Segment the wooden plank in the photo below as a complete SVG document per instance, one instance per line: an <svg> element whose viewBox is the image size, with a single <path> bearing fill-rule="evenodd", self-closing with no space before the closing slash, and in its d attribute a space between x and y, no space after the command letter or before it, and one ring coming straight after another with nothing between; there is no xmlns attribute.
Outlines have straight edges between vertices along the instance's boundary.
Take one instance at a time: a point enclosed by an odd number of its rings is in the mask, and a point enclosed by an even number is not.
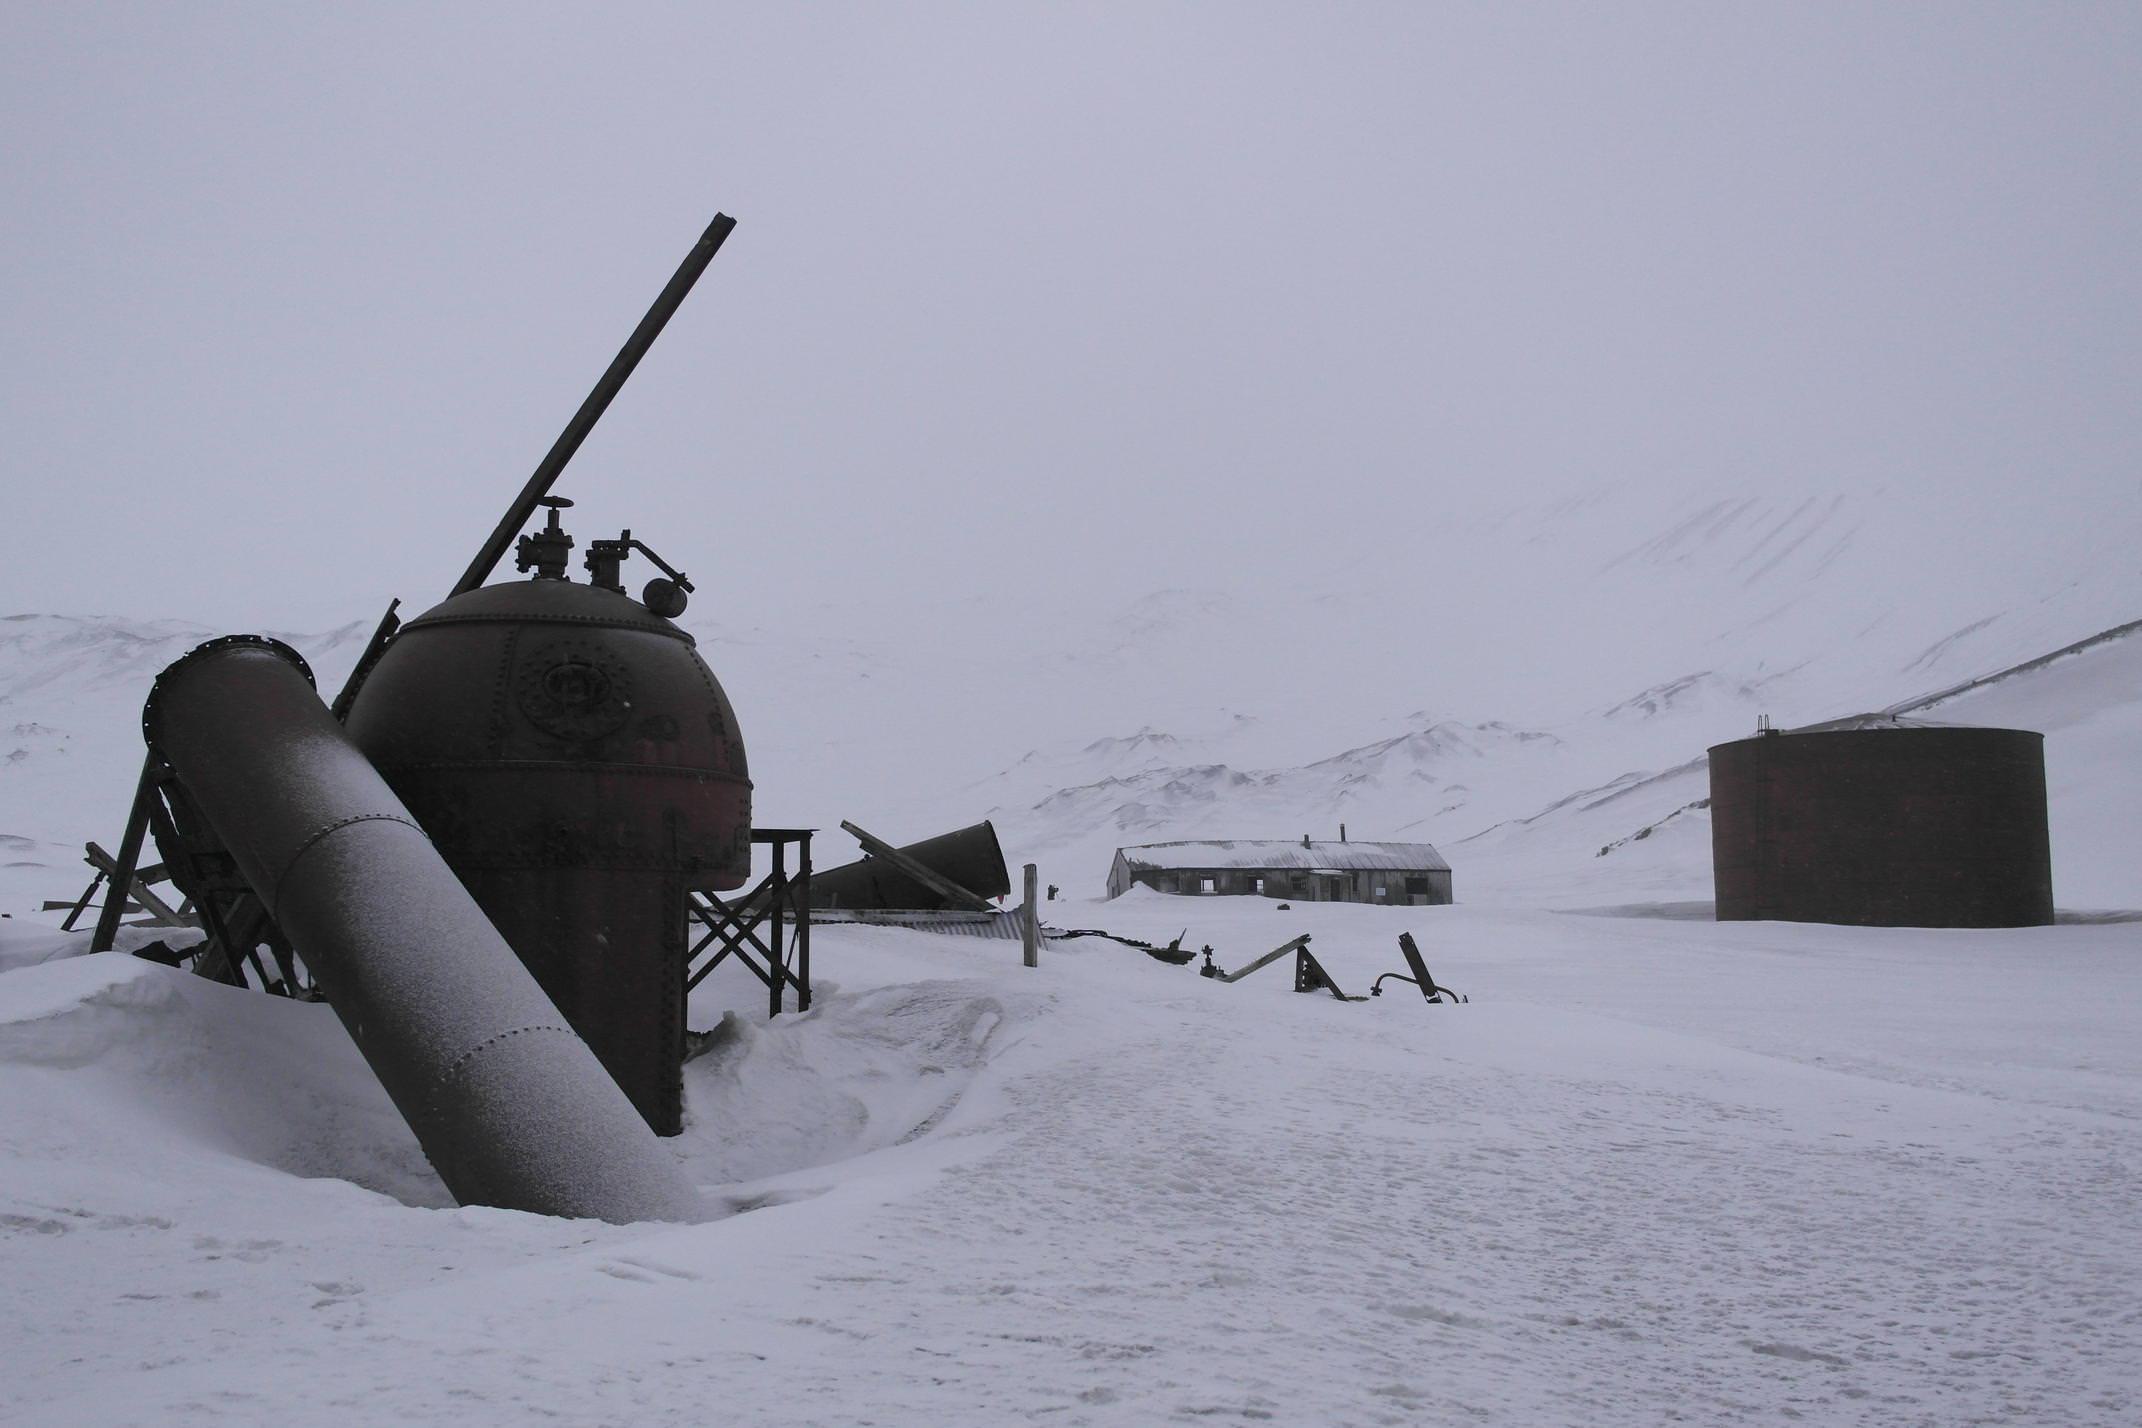
<svg viewBox="0 0 2142 1428"><path fill-rule="evenodd" d="M779 991L785 971L778 955L756 932L756 916L742 910L742 905L731 905L710 891L695 891L687 894L687 919L699 922L709 934L692 946L689 956L694 957L713 940L723 944L708 960L687 975L687 992L695 988L718 964L732 953L773 992ZM772 878L763 880L746 898L752 899L768 890ZM746 949L747 943L767 962L763 968Z"/></svg>
<svg viewBox="0 0 2142 1428"><path fill-rule="evenodd" d="M153 925L174 926L195 926L194 921L159 897L137 875L129 879L131 886L128 896L156 919ZM116 889L122 881L117 862L95 842L86 845L88 860L109 878Z"/></svg>
<svg viewBox="0 0 2142 1428"><path fill-rule="evenodd" d="M813 922L820 924L890 927L954 935L1016 940L1022 936L1023 919L1019 912L978 912L966 909L903 910L840 909L814 912Z"/></svg>
<svg viewBox="0 0 2142 1428"><path fill-rule="evenodd" d="M1038 966L1038 947L1037 866L1031 863L1024 865L1023 955L1024 965L1030 969Z"/></svg>
<svg viewBox="0 0 2142 1428"><path fill-rule="evenodd" d="M122 838L120 863L124 864L124 874L115 875L113 861L106 857L104 863L91 862L109 878L106 897L91 942L91 950L97 952L112 950L148 826L150 800L160 797L157 787L159 761L152 750L146 756ZM97 855L102 852L92 843L87 851Z"/></svg>
<svg viewBox="0 0 2142 1428"><path fill-rule="evenodd" d="M1235 972L1222 974L1216 979L1224 983L1234 983L1277 960L1305 947L1311 939L1310 935L1305 934L1291 940Z"/></svg>
<svg viewBox="0 0 2142 1428"><path fill-rule="evenodd" d="M854 837L867 853L882 859L923 885L959 906L978 911L996 911L989 901L951 881L935 871L845 819L839 826Z"/></svg>
<svg viewBox="0 0 2142 1428"><path fill-rule="evenodd" d="M1413 935L1408 931L1399 936L1399 945L1402 953L1424 998L1433 1000L1435 985Z"/></svg>
<svg viewBox="0 0 2142 1428"><path fill-rule="evenodd" d="M79 899L68 901L45 900L40 907L42 911L69 910L69 916L62 922L62 930L72 930L73 923L87 907L104 880L101 872L94 879Z"/></svg>

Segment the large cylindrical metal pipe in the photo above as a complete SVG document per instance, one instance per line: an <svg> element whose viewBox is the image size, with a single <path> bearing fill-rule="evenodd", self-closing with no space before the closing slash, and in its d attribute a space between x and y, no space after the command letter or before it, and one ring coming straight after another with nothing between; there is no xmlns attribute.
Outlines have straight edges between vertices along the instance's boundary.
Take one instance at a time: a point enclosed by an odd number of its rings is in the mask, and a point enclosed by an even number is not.
<svg viewBox="0 0 2142 1428"><path fill-rule="evenodd" d="M669 1154L443 861L404 807L322 704L296 652L272 640L238 636L199 647L162 672L144 713L145 734L231 853L241 873L294 945L449 1189L460 1202L615 1221L704 1219L705 1205Z"/></svg>
<svg viewBox="0 0 2142 1428"><path fill-rule="evenodd" d="M946 907L946 897L882 859L869 857L811 875L810 904L816 909L933 910ZM993 824L984 822L900 847L898 851L934 872L984 899L1003 897L1011 891L1008 870Z"/></svg>

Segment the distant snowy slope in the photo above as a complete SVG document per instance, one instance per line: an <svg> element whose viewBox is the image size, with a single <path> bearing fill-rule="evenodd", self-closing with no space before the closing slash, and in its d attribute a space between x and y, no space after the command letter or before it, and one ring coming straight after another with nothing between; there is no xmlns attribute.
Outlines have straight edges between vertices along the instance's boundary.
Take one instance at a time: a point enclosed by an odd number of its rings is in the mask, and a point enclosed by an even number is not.
<svg viewBox="0 0 2142 1428"><path fill-rule="evenodd" d="M2142 570L2128 555L2142 539L2142 494L2129 493L2079 521L1979 508L1906 509L1878 488L1845 492L1767 490L1728 496L1603 489L1443 533L1395 583L1387 571L1361 571L1351 599L1288 584L1231 602L1177 597L1126 633L1156 643L1140 663L1171 696L1195 682L1208 692L1203 712L1257 720L1261 759L1194 745L1188 757L1077 779L1023 805L1007 796L998 815L1014 841L1071 868L1071 886L1099 879L1114 843L1205 836L1331 835L1343 818L1359 837L1422 837L1445 844L1508 825L1453 852L1460 895L1497 896L1555 887L1576 898L1709 896L1703 748L1750 731L1761 713L1788 727L1903 703L2001 673L2142 611ZM2135 849L2142 827L2107 804L2105 824L2065 866L2076 896L2142 903L2142 876L2093 872L2091 848ZM1442 728L1526 729L1539 743L1501 743L1475 762L1430 746L1425 715L1376 726L1385 710L1421 703L1464 712ZM2046 681L2036 728L2056 728L2062 699L2096 697ZM1670 776L1696 758L1696 778Z"/></svg>
<svg viewBox="0 0 2142 1428"><path fill-rule="evenodd" d="M761 822L835 829L844 818L901 841L993 816L1015 861L1038 859L1063 887L1097 890L1115 845L1180 837L1336 835L1456 842L1508 825L1452 854L1461 898L1619 880L1689 894L1705 856L1696 792L1650 781L1769 716L1787 727L1905 702L1992 675L2142 613L2142 491L2102 501L2086 521L2031 509L1910 509L1873 485L1831 489L1671 490L1625 486L1414 524L1403 561L1365 559L1352 569L1247 569L1236 588L1135 591L1094 588L1087 604L1041 620L1011 592L974 592L926 619L904 610L810 604L807 592L723 591L711 580L685 621L739 711ZM0 622L0 858L0 901L12 910L78 890L80 841L115 839L140 757L138 710L157 669L215 630L182 622L33 616ZM287 636L335 687L372 626L368 614L321 636ZM2095 709L2113 693L2046 682L2016 685L2047 690L2033 727L2056 728L2069 696ZM2142 888L2082 870L2074 890L2142 903ZM2098 842L2132 848L2142 836L2108 803ZM2071 747L2112 747L2093 725ZM830 833L821 856L847 856L847 840Z"/></svg>
<svg viewBox="0 0 2142 1428"><path fill-rule="evenodd" d="M2142 627L2130 625L2121 633L2070 654L1918 704L1913 711L1960 722L2035 729L2045 733L2056 898L2063 907L2142 907L2142 676Z"/></svg>
<svg viewBox="0 0 2142 1428"><path fill-rule="evenodd" d="M1094 868L1104 873L1113 849L1122 844L1189 838L1335 836L1340 822L1349 823L1357 837L1434 838L1438 829L1470 824L1527 800L1521 791L1553 778L1562 742L1555 735L1495 721L1479 724L1434 719L1410 730L1288 768L1248 770L1225 763L1149 763L1141 768L1058 789L1030 804L1002 803L990 809L1008 841L1059 868L1082 889Z"/></svg>
<svg viewBox="0 0 2142 1428"><path fill-rule="evenodd" d="M1959 723L2035 730L2045 734L2055 894L2059 906L2081 908L2142 906L2142 845L2142 625L2127 624L2074 646L1948 690L1902 700L1882 711ZM1708 763L1699 748L1690 759L1655 774L1617 780L1485 831L1446 850L1458 866L1471 868L1483 892L1565 906L1711 897Z"/></svg>
<svg viewBox="0 0 2142 1428"><path fill-rule="evenodd" d="M224 632L182 621L31 614L0 617L0 910L18 914L45 899L75 896L91 875L81 860L83 842L96 839L109 850L117 846L143 757L140 712L156 673L195 645ZM316 636L271 631L304 654L331 697L370 635L370 622L354 622Z"/></svg>

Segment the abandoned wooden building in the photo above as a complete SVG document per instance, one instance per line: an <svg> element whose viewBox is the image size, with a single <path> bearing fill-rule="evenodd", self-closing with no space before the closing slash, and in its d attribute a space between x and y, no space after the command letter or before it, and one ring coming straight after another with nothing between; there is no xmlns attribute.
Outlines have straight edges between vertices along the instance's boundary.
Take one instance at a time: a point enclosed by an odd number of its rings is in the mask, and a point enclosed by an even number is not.
<svg viewBox="0 0 2142 1428"><path fill-rule="evenodd" d="M1118 896L1139 884L1173 895L1253 895L1307 901L1344 901L1401 905L1435 905L1452 903L1451 867L1431 844L1316 840L1182 841L1118 848L1108 877L1108 897Z"/></svg>

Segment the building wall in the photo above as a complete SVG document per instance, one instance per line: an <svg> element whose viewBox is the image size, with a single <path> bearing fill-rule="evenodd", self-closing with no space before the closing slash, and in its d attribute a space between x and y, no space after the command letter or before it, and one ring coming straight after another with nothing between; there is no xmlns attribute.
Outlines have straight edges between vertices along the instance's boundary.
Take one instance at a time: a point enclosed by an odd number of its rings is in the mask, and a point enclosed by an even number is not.
<svg viewBox="0 0 2142 1428"><path fill-rule="evenodd" d="M1256 895L1296 901L1340 901L1398 905L1441 905L1453 902L1451 872L1444 870L1360 870L1326 873L1291 870L1227 869L1129 870L1120 863L1111 871L1110 897L1141 884L1163 893L1183 895Z"/></svg>

